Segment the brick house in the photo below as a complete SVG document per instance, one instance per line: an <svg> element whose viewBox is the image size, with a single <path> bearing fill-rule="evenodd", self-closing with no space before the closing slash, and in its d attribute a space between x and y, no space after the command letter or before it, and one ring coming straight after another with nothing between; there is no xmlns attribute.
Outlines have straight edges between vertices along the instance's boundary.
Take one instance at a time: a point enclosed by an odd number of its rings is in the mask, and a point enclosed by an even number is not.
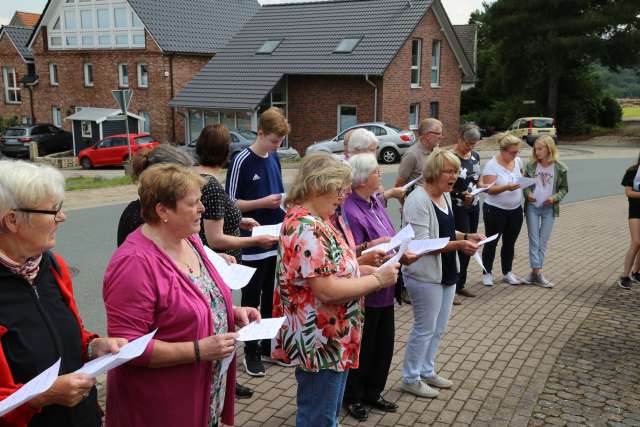
<svg viewBox="0 0 640 427"><path fill-rule="evenodd" d="M439 0L336 0L325 2L271 5L261 7L255 15L179 93L169 104L184 112L189 120L184 132L187 140L195 139L205 124L221 122L256 130L259 112L272 105L284 108L292 127L289 143L302 154L308 145L316 141L333 137L340 131L356 123L375 121L389 122L399 127L415 129L421 119L432 116L443 120L446 143L454 143L459 122L460 94L463 84L471 85L475 78L475 26L453 27Z"/></svg>
<svg viewBox="0 0 640 427"><path fill-rule="evenodd" d="M247 21L259 7L257 0L167 0L160 3L154 0L49 0L29 39L28 46L32 54L37 83L34 90L35 104L34 116L41 122L50 122L71 131L71 121L64 119L83 109L102 108L118 108L110 93L112 89L129 88L134 92L129 110L140 118L139 129L151 132L158 140L182 142L184 121L168 103L183 87ZM83 126L85 138L94 138L96 126ZM6 114L7 106L3 105L0 114Z"/></svg>
<svg viewBox="0 0 640 427"><path fill-rule="evenodd" d="M16 117L20 123L30 123L34 115L33 95L31 82L27 80L29 84L25 85L20 81L33 74L34 64L33 56L27 45L32 29L27 27L10 25L0 28L0 64L2 75L1 81L2 87L2 96L3 102L0 103L0 116L7 118ZM17 21L15 15L11 22ZM21 12L17 12L16 16Z"/></svg>

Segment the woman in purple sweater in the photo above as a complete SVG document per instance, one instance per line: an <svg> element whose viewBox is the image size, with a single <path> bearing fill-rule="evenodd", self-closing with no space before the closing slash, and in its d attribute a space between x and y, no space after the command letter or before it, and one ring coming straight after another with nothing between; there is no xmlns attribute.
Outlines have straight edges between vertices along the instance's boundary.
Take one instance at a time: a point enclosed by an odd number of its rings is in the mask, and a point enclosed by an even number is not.
<svg viewBox="0 0 640 427"><path fill-rule="evenodd" d="M361 343L360 364L359 368L350 370L345 391L344 402L350 415L359 420L367 419L368 413L365 404L386 412L396 412L398 405L383 398L382 393L385 387L393 353L394 341L394 287L382 289L365 297L365 318ZM385 210L385 198L379 190L381 182L380 172L375 155L367 153L354 156L349 159L353 177L352 192L343 205L343 213L352 231L357 246L384 237L393 237L396 233L389 217ZM408 251L401 260L401 264L410 264L418 258Z"/></svg>

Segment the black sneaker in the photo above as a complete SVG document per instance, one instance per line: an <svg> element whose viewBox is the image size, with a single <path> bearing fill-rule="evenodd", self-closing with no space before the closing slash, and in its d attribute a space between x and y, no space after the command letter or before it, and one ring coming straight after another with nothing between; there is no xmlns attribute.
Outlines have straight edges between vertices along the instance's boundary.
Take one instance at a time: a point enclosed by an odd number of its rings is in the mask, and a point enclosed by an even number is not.
<svg viewBox="0 0 640 427"><path fill-rule="evenodd" d="M251 398L253 394L253 390L248 387L244 386L241 385L236 383L235 391L235 395L237 399L246 399Z"/></svg>
<svg viewBox="0 0 640 427"><path fill-rule="evenodd" d="M266 375L265 367L261 359L261 354L259 346L254 350L258 351L250 351L254 349L245 348L245 352L246 351L243 363L244 363L245 370L248 375L256 377L262 377Z"/></svg>
<svg viewBox="0 0 640 427"><path fill-rule="evenodd" d="M632 273L630 277L633 283L640 284L640 272L634 272L636 273Z"/></svg>
<svg viewBox="0 0 640 427"><path fill-rule="evenodd" d="M618 282L619 287L623 289L630 290L631 288L632 280L628 277L621 277L619 281Z"/></svg>

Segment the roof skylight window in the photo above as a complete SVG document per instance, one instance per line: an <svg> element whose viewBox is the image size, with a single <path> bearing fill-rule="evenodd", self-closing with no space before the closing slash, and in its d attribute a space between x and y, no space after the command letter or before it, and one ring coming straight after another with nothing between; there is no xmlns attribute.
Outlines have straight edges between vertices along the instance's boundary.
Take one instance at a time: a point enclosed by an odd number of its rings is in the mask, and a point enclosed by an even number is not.
<svg viewBox="0 0 640 427"><path fill-rule="evenodd" d="M336 48L333 53L339 53L343 54L352 53L353 51L358 45L362 39L362 36L357 38L346 38L341 41Z"/></svg>
<svg viewBox="0 0 640 427"><path fill-rule="evenodd" d="M273 53L277 47L281 44L282 40L283 39L280 39L276 40L269 40L265 41L263 45L256 51L256 54L269 55Z"/></svg>

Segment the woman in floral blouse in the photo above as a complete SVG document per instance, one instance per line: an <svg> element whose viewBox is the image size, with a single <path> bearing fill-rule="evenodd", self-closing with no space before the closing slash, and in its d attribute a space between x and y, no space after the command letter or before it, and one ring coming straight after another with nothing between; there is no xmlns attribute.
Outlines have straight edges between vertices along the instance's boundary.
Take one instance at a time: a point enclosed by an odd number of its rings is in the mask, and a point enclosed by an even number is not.
<svg viewBox="0 0 640 427"><path fill-rule="evenodd" d="M343 237L332 225L330 218L351 189L351 170L347 164L325 153L319 153L305 157L286 201L288 210L281 231L277 267L278 282L274 296L274 317L286 316L286 322L276 338L273 357L288 362L297 361L296 378L298 383L296 426L336 427L348 371L351 367L357 369L363 320L363 296L395 284L399 267L397 263L379 269L370 275L361 278L355 253L351 250Z"/></svg>

